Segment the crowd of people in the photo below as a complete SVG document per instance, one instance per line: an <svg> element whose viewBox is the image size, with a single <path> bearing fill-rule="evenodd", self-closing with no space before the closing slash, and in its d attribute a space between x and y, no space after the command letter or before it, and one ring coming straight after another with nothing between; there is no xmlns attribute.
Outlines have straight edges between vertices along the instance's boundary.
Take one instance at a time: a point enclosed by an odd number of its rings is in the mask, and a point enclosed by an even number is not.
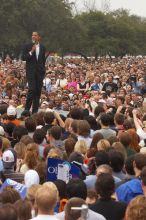
<svg viewBox="0 0 146 220"><path fill-rule="evenodd" d="M81 58L67 59L63 63L59 62L46 63L46 73L43 83L43 87L40 99L39 111L34 113L25 109L28 90L25 68L25 62L21 61L13 61L8 55L0 66L0 185L0 220L26 220L30 219L39 220L82 220L86 219L93 220L146 220L146 157L146 57L101 58L87 61ZM75 165L80 169L80 176L65 182L60 177L53 182L48 179L47 174L48 158L54 158L63 160ZM11 186L4 187L6 180L23 184L26 188L26 195L22 198L20 191Z"/></svg>

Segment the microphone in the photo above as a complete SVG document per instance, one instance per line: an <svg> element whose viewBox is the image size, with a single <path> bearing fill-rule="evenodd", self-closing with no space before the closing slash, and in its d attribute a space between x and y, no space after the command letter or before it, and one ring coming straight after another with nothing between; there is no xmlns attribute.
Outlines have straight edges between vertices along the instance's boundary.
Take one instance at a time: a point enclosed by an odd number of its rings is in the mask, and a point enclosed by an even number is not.
<svg viewBox="0 0 146 220"><path fill-rule="evenodd" d="M36 45L36 42L34 40L32 41L33 45Z"/></svg>

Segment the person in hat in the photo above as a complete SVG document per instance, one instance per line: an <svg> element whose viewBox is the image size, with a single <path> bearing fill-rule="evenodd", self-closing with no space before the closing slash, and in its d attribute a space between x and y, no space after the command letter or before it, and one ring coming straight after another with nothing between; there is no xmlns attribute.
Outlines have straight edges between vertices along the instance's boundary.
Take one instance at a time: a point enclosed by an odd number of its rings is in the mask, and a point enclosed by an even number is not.
<svg viewBox="0 0 146 220"><path fill-rule="evenodd" d="M10 148L6 150L3 153L2 157L2 161L4 169L2 172L4 178L6 179L8 178L20 183L24 181L24 176L23 174L19 172L15 172L15 168L17 159L17 155L14 149L12 148Z"/></svg>
<svg viewBox="0 0 146 220"><path fill-rule="evenodd" d="M17 119L17 112L15 107L11 105L7 108L7 120L4 121L4 124L13 124L17 126L21 124L21 121Z"/></svg>

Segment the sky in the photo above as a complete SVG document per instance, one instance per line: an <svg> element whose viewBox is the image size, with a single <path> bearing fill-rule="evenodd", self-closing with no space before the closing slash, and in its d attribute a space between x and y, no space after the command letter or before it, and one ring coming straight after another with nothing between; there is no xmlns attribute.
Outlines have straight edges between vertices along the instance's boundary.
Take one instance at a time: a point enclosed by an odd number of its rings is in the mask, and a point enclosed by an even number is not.
<svg viewBox="0 0 146 220"><path fill-rule="evenodd" d="M110 2L110 10L114 10L117 9L122 8L130 10L130 14L134 14L139 16L146 17L146 0L69 0L70 2L74 2L76 3L76 7L78 11L81 11L85 9L84 4L85 1L89 6L92 6L93 2L95 2L97 10L98 9L102 9L103 2L105 1Z"/></svg>

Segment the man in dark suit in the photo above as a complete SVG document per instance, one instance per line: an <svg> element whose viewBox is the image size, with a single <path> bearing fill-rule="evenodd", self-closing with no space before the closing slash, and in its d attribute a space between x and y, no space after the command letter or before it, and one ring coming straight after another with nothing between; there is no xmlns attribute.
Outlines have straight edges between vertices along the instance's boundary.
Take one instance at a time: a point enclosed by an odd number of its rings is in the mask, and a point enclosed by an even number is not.
<svg viewBox="0 0 146 220"><path fill-rule="evenodd" d="M45 74L45 60L46 62L45 55L45 49L43 45L41 44L40 43L40 34L37 32L33 32L32 35L32 43L29 44L24 47L22 57L23 60L26 61L26 76L28 83L28 92L27 99L25 107L25 110L30 110L32 104L32 113L34 113L38 111L39 106L39 102L41 94L42 87L43 85L43 81Z"/></svg>

